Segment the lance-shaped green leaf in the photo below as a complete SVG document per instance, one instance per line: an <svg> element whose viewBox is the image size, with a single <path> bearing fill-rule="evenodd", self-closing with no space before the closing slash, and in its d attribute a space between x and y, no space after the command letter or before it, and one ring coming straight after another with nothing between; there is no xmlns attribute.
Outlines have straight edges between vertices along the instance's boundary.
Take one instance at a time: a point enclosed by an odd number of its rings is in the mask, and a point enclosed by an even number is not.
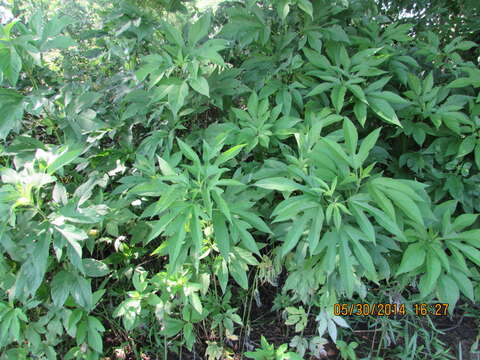
<svg viewBox="0 0 480 360"><path fill-rule="evenodd" d="M336 233L341 236L340 242L339 253L339 265L340 279L341 279L347 294L347 297L351 298L353 294L354 280L351 260L350 257L351 255L346 236L342 231L340 234Z"/></svg>
<svg viewBox="0 0 480 360"><path fill-rule="evenodd" d="M172 185L168 189L161 197L158 201L148 206L142 214L140 218L152 217L160 214L166 210L177 200L179 196L182 192L178 186Z"/></svg>
<svg viewBox="0 0 480 360"><path fill-rule="evenodd" d="M452 271L448 274L454 279L460 290L464 295L472 301L476 301L474 299L474 291L472 281L461 271L456 269L452 269Z"/></svg>
<svg viewBox="0 0 480 360"><path fill-rule="evenodd" d="M378 115L384 120L389 123L402 127L401 123L399 121L395 111L390 104L390 103L383 99L375 97L369 97L368 99L370 106L374 112Z"/></svg>
<svg viewBox="0 0 480 360"><path fill-rule="evenodd" d="M178 228L175 234L168 239L168 245L169 265L174 272L178 265L177 262L179 256L182 248L184 244L186 236L186 227L188 220L187 216L182 216L174 223L178 224Z"/></svg>
<svg viewBox="0 0 480 360"><path fill-rule="evenodd" d="M185 102L185 98L187 97L188 93L188 86L186 81L182 81L177 85L172 86L168 94L168 105L176 118L179 111L183 106Z"/></svg>
<svg viewBox="0 0 480 360"><path fill-rule="evenodd" d="M183 155L190 160L197 164L200 164L200 160L197 154L188 144L177 138L177 141L180 149Z"/></svg>
<svg viewBox="0 0 480 360"><path fill-rule="evenodd" d="M422 225L424 224L423 217L421 212L419 208L414 201L401 192L393 189L390 189L384 193L394 202L394 204L398 207L411 219L416 222Z"/></svg>
<svg viewBox="0 0 480 360"><path fill-rule="evenodd" d="M307 241L309 245L309 250L312 255L314 251L318 245L325 216L323 210L322 206L318 206L314 211L313 215L312 224L311 228L309 232Z"/></svg>
<svg viewBox="0 0 480 360"><path fill-rule="evenodd" d="M229 271L233 278L237 283L239 285L244 289L247 290L248 288L247 266L241 259L237 258L232 258L230 262L229 263Z"/></svg>
<svg viewBox="0 0 480 360"><path fill-rule="evenodd" d="M184 41L181 33L179 29L176 27L166 22L165 21L162 25L163 34L167 39L170 42L176 44L181 47L185 46L184 45Z"/></svg>
<svg viewBox="0 0 480 360"><path fill-rule="evenodd" d="M161 235L166 228L175 218L179 213L179 211L170 211L160 217L160 220L147 223L151 226L151 230L148 236L144 241L144 245L148 244L150 241L156 238Z"/></svg>
<svg viewBox="0 0 480 360"><path fill-rule="evenodd" d="M263 232L271 234L273 233L265 222L257 215L250 210L248 211L244 210L232 209L233 213L238 215L244 220L257 229Z"/></svg>
<svg viewBox="0 0 480 360"><path fill-rule="evenodd" d="M406 241L406 237L395 221L394 221L387 215L382 211L368 204L356 203L366 210L372 215L374 216L376 221L384 228L392 234L398 236L402 241Z"/></svg>
<svg viewBox="0 0 480 360"><path fill-rule="evenodd" d="M68 164L80 156L80 155L84 150L81 148L75 148L77 149L69 150L67 149L60 155L51 163L47 166L46 170L47 174L51 175L57 171L59 169Z"/></svg>
<svg viewBox="0 0 480 360"><path fill-rule="evenodd" d="M334 85L333 83L325 82L314 87L307 95L307 97L308 97L320 94L332 88Z"/></svg>
<svg viewBox="0 0 480 360"><path fill-rule="evenodd" d="M354 113L359 123L363 126L365 125L367 114L367 106L365 103L357 101L354 106Z"/></svg>
<svg viewBox="0 0 480 360"><path fill-rule="evenodd" d="M298 196L293 196L281 202L274 210L270 216L275 217L274 223L281 222L290 219L294 218L298 214L303 211L305 211L318 206L318 202L312 201L312 197L307 195L302 195Z"/></svg>
<svg viewBox="0 0 480 360"><path fill-rule="evenodd" d="M244 221L233 218L233 224L236 229L237 229L241 239L242 243L245 247L247 249L258 255L260 255L259 249L257 244L255 240L251 234L247 231L248 223L244 222Z"/></svg>
<svg viewBox="0 0 480 360"><path fill-rule="evenodd" d="M362 140L357 156L360 163L363 164L364 162L367 158L371 150L375 145L378 139L381 129L380 127L369 134L366 138Z"/></svg>
<svg viewBox="0 0 480 360"><path fill-rule="evenodd" d="M343 85L335 85L331 93L331 99L335 109L338 115L340 113L342 109L344 104L344 100L346 92L346 87Z"/></svg>
<svg viewBox="0 0 480 360"><path fill-rule="evenodd" d="M355 96L357 99L361 101L361 103L368 103L368 101L366 99L365 94L363 90L360 86L355 84L351 84L347 83L346 86Z"/></svg>
<svg viewBox="0 0 480 360"><path fill-rule="evenodd" d="M190 230L192 238L194 251L195 254L199 254L201 248L203 244L202 228L200 221L200 210L198 205L194 204L192 208L191 215L191 219ZM196 267L198 266L197 256L194 262Z"/></svg>
<svg viewBox="0 0 480 360"><path fill-rule="evenodd" d="M375 242L376 237L375 236L375 231L372 224L368 218L359 206L352 200L349 204L349 208L357 223L360 227L362 231L365 235L368 241Z"/></svg>
<svg viewBox="0 0 480 360"><path fill-rule="evenodd" d="M285 237L284 242L281 248L280 252L280 256L283 257L287 255L297 244L305 229L307 223L311 218L304 215L298 222L293 222L290 229Z"/></svg>
<svg viewBox="0 0 480 360"><path fill-rule="evenodd" d="M219 165L235 157L247 144L241 144L233 147L220 154L215 161L215 165Z"/></svg>
<svg viewBox="0 0 480 360"><path fill-rule="evenodd" d="M165 176L177 176L176 172L174 170L166 160L157 155L157 161L158 161L161 173Z"/></svg>
<svg viewBox="0 0 480 360"><path fill-rule="evenodd" d="M257 92L252 92L247 102L247 108L248 112L252 118L256 118L258 114L258 107L259 103L257 94L255 93Z"/></svg>
<svg viewBox="0 0 480 360"><path fill-rule="evenodd" d="M395 209L392 202L380 188L372 181L370 181L367 186L369 193L379 207L393 220L395 220Z"/></svg>
<svg viewBox="0 0 480 360"><path fill-rule="evenodd" d="M286 191L292 192L300 189L301 185L289 179L281 177L273 177L271 178L263 179L255 183L254 185L265 189L281 191L281 192Z"/></svg>
<svg viewBox="0 0 480 360"><path fill-rule="evenodd" d="M352 158L347 155L340 145L328 138L325 137L321 139L328 147L335 156L339 158L339 160L344 160L345 162L346 163L352 167L355 165Z"/></svg>
<svg viewBox="0 0 480 360"><path fill-rule="evenodd" d="M310 16L310 17L313 21L313 8L312 3L308 0L298 0L297 4L300 9Z"/></svg>
<svg viewBox="0 0 480 360"><path fill-rule="evenodd" d="M477 143L477 140L476 135L471 135L467 137L461 142L461 143L458 149L457 157L461 157L467 155L473 151Z"/></svg>
<svg viewBox="0 0 480 360"><path fill-rule="evenodd" d="M449 303L448 311L451 316L458 300L460 295L459 290L457 284L453 278L446 274L442 274L439 278L438 282L437 291L437 298L443 303Z"/></svg>
<svg viewBox="0 0 480 360"><path fill-rule="evenodd" d="M194 46L198 41L207 36L210 29L211 21L211 13L206 13L195 22L190 28L188 34L188 41L190 46Z"/></svg>
<svg viewBox="0 0 480 360"><path fill-rule="evenodd" d="M211 192L212 197L218 207L230 223L232 220L230 210L228 205L221 195L221 192L219 188L214 187Z"/></svg>
<svg viewBox="0 0 480 360"><path fill-rule="evenodd" d="M366 271L367 276L371 281L378 282L378 276L372 259L369 253L366 248L362 245L360 241L353 237L350 237L351 242L353 245L354 253L360 264Z"/></svg>
<svg viewBox="0 0 480 360"><path fill-rule="evenodd" d="M425 260L426 252L423 244L419 243L415 243L409 245L405 251L402 258L401 263L396 273L396 276L413 270L419 267L423 264Z"/></svg>
<svg viewBox="0 0 480 360"><path fill-rule="evenodd" d="M215 242L221 254L224 259L228 259L230 252L230 239L226 223L226 220L222 213L218 211L213 211L213 215L212 219L214 231Z"/></svg>
<svg viewBox="0 0 480 360"><path fill-rule="evenodd" d="M356 151L358 139L358 134L355 127L351 121L347 118L345 118L343 124L343 129L346 147L350 154L350 155L354 155Z"/></svg>
<svg viewBox="0 0 480 360"><path fill-rule="evenodd" d="M433 291L436 285L438 279L441 273L441 267L442 269L441 263L437 256L432 252L427 252L426 257L426 273L420 278L419 287L421 296L425 297Z"/></svg>
<svg viewBox="0 0 480 360"><path fill-rule="evenodd" d="M199 93L208 97L209 97L209 85L207 80L202 76L198 76L197 78L189 80L189 83L192 88Z"/></svg>
<svg viewBox="0 0 480 360"><path fill-rule="evenodd" d="M449 244L449 249L451 250L453 246L461 251L462 251L463 255L470 260L475 264L480 267L480 251L472 246L468 245L458 242L454 241L450 241Z"/></svg>

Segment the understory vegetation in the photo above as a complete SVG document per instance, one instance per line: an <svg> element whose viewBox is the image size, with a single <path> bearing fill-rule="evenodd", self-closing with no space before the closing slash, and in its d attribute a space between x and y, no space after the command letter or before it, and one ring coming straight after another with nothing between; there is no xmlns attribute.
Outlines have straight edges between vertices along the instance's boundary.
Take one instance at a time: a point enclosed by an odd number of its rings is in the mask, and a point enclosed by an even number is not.
<svg viewBox="0 0 480 360"><path fill-rule="evenodd" d="M187 1L176 0L82 1L13 0L1 2L0 66L0 359L145 359L274 359L478 359L480 305L480 171L480 9L476 1L305 0Z"/></svg>

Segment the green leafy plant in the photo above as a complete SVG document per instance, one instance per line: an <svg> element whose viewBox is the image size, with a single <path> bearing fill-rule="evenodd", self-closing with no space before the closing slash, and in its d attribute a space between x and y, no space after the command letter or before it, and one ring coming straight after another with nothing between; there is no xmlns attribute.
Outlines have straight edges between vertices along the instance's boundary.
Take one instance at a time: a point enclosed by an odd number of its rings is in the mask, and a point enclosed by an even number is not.
<svg viewBox="0 0 480 360"><path fill-rule="evenodd" d="M445 303L454 324L480 297L479 266L480 107L476 7L471 4L439 4L460 16L449 20L428 2L295 0L225 1L212 6L195 1L151 0L34 2L19 0L0 3L0 265L0 359L79 359L175 357L280 359L323 358L336 346L342 358L448 358L464 350L451 350L440 333L439 318L350 317L334 314L334 304L373 303L403 304L409 313L416 304ZM251 347L254 334L263 334L258 349ZM371 338L351 329L369 329ZM283 336L278 346L266 342Z"/></svg>
<svg viewBox="0 0 480 360"><path fill-rule="evenodd" d="M261 340L261 348L258 349L252 352L246 352L245 355L249 358L259 360L272 360L295 359L301 359L301 357L296 354L292 352L286 352L287 346L285 343L276 349L274 345L269 344L266 339L262 335Z"/></svg>

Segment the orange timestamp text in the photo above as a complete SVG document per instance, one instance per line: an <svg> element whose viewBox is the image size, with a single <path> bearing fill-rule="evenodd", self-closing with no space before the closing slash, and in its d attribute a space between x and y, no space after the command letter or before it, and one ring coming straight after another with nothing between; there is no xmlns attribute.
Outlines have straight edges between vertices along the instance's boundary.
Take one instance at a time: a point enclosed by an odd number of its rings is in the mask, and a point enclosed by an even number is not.
<svg viewBox="0 0 480 360"><path fill-rule="evenodd" d="M391 316L400 315L402 316L407 314L407 310L405 304L377 303L370 304L366 303L354 303L350 304L344 303L335 303L333 309L334 315L339 316ZM448 312L448 304L444 303L436 303L432 304L420 303L416 303L412 305L413 314L419 316L425 316L429 315L436 316L447 316Z"/></svg>

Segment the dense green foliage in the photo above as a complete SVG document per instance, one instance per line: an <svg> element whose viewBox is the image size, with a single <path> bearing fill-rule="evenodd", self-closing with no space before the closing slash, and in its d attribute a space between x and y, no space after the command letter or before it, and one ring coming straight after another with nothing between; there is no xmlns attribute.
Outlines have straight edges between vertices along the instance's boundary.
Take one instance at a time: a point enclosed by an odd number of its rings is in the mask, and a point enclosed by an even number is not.
<svg viewBox="0 0 480 360"><path fill-rule="evenodd" d="M199 11L193 3L176 0L140 1L32 4L15 1L11 7L15 19L1 26L0 61L0 177L0 359L99 359L113 353L106 336L120 339L116 346L128 345L138 359L141 351L159 359L191 353L210 359L232 359L232 345L252 359L292 359L324 356L327 339L337 344L343 359L355 359L357 343L345 341L350 319L333 315L333 304L355 302L405 304L409 312L415 303L448 302L451 315L459 301L474 303L480 296L480 232L477 214L480 210L480 85L478 23L468 22L458 36L405 22L401 15L402 2L384 2L381 7L367 0L279 0L224 2L213 11ZM272 307L292 330L290 349L254 339L259 348L253 350L250 340L252 302L260 306L266 285L278 288ZM405 347L390 358L431 359L431 349ZM303 334L313 323L318 330L314 337Z"/></svg>

